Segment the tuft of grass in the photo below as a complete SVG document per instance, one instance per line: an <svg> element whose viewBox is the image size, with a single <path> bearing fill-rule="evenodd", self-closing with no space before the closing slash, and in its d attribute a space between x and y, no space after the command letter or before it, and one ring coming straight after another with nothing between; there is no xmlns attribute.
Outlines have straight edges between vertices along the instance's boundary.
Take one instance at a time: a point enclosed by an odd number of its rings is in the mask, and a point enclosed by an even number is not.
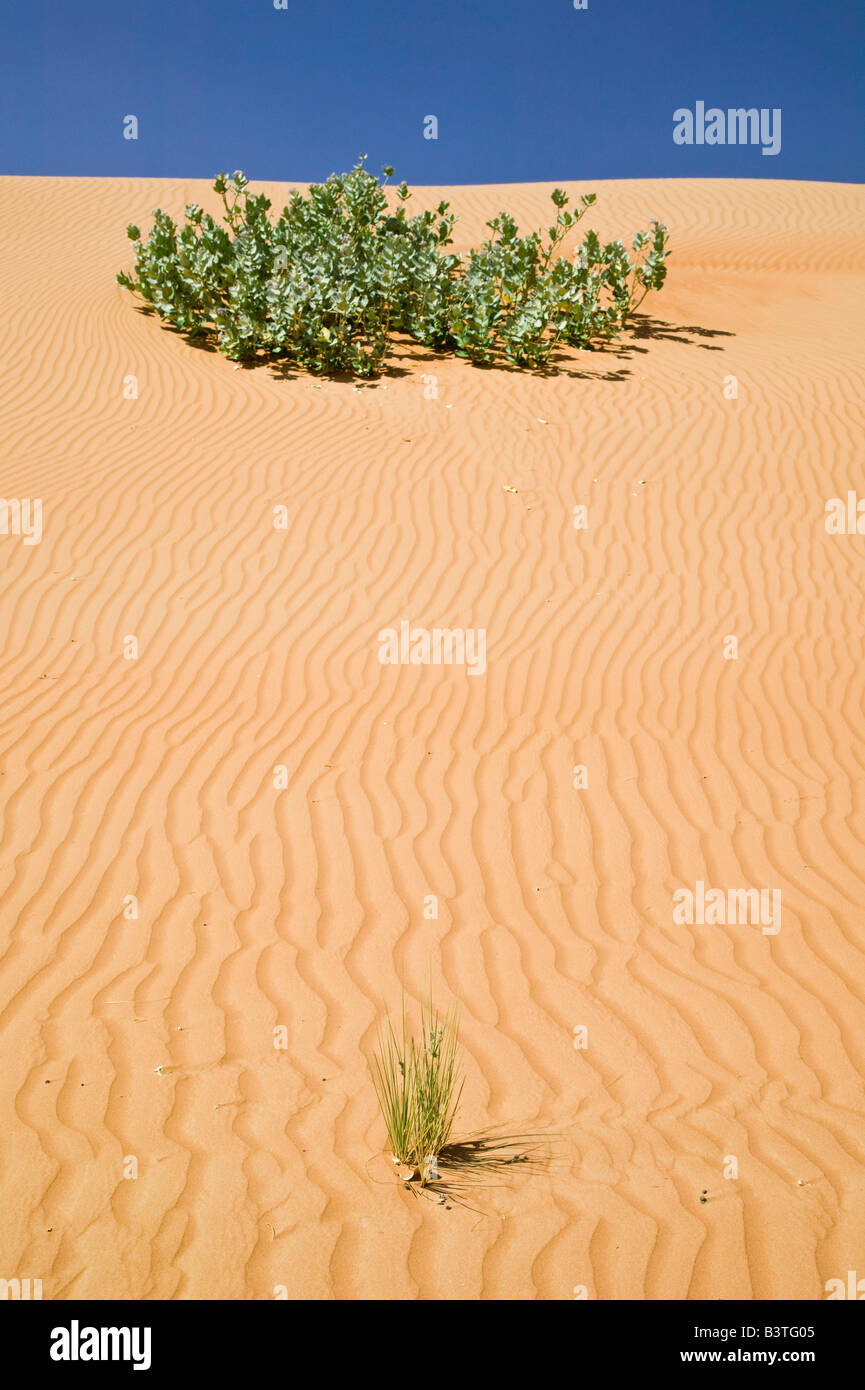
<svg viewBox="0 0 865 1390"><path fill-rule="evenodd" d="M448 1145L464 1084L460 1066L458 1034L458 1010L455 1004L441 1017L431 1001L420 1009L420 1040L408 1034L405 1001L403 997L399 1030L395 1029L389 1015L378 1030L379 1050L374 1056L371 1067L373 1083L386 1128L390 1147L395 1161L416 1169L424 1186L434 1172L433 1163Z"/></svg>
<svg viewBox="0 0 865 1390"><path fill-rule="evenodd" d="M388 1014L385 1025L378 1025L379 1053L374 1055L371 1069L374 1088L385 1123L391 1152L397 1162L407 1165L413 1161L413 1129L412 1114L414 1089L406 1029L405 999L403 997L401 1031L398 1037Z"/></svg>

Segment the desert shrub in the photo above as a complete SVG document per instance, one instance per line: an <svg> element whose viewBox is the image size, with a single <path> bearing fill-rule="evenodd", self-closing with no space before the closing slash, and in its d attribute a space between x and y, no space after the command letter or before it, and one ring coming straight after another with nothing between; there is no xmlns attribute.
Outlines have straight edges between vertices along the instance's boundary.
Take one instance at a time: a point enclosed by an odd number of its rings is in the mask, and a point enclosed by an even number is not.
<svg viewBox="0 0 865 1390"><path fill-rule="evenodd" d="M603 246L591 230L572 259L562 253L562 244L595 201L593 193L582 197L580 209L569 211L567 194L557 188L551 195L557 217L547 232L520 236L514 219L503 211L487 224L494 234L465 257L448 251L456 218L444 200L435 210L407 216L408 188L398 185L396 211L390 209L384 186L394 170L386 168L382 184L363 167L363 157L354 170L311 187L305 196L295 191L277 220L272 222L268 197L250 194L244 173L219 174L213 189L223 197L223 226L196 204L186 206L183 229L158 208L147 240L133 224L126 231L135 246L134 272L118 274L119 283L140 295L164 319L189 335L213 335L220 351L235 361L267 355L316 372L347 372L367 377L382 368L395 334L403 334L434 350L455 352L480 365L506 360L520 367L543 368L559 344L582 347L616 337L647 292L660 289L666 276L667 227L656 221L632 239L633 261L621 240Z"/></svg>

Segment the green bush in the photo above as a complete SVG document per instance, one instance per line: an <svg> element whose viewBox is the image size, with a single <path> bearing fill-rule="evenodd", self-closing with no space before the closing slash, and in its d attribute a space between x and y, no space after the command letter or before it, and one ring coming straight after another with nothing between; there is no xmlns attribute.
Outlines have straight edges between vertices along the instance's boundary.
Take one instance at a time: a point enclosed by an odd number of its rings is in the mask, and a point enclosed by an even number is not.
<svg viewBox="0 0 865 1390"><path fill-rule="evenodd" d="M514 218L503 212L487 224L495 235L465 257L447 251L455 219L446 201L433 210L407 217L408 188L398 185L396 212L389 210L385 184L366 171L362 159L352 172L310 187L307 196L294 192L276 223L269 218L270 199L249 193L246 176L220 174L213 186L224 202L224 227L195 203L186 207L183 229L157 208L149 240L132 224L126 230L136 250L133 274L119 273L118 283L140 294L161 317L190 335L215 335L219 350L234 361L266 355L317 372L348 372L367 377L382 368L395 334L403 334L437 351L452 351L477 363L510 362L520 367L543 368L559 343L580 348L615 337L648 291L660 289L666 276L667 228L658 222L633 238L633 263L621 240L603 246L591 230L573 259L557 252L596 197L583 195L580 210L567 211L568 197L558 188L551 194L557 217L547 232L520 237Z"/></svg>

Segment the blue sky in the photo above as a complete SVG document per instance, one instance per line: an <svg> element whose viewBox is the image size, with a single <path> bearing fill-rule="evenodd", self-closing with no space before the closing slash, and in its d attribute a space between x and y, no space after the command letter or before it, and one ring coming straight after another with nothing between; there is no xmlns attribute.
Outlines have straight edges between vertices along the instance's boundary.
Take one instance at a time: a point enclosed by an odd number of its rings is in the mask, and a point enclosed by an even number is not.
<svg viewBox="0 0 865 1390"><path fill-rule="evenodd" d="M243 168L252 179L316 180L353 165L362 150L374 171L386 162L413 185L686 176L862 181L865 168L865 107L862 76L865 27L862 3L795 0L588 0L588 8L577 12L571 0L290 0L282 11L270 0L57 0L6 6L0 59L0 170L3 174L210 177L222 169ZM763 156L759 145L675 145L672 112L700 101L711 107L782 108L782 143L777 156ZM123 117L138 117L138 140L123 139ZM438 139L424 139L424 116L438 118Z"/></svg>

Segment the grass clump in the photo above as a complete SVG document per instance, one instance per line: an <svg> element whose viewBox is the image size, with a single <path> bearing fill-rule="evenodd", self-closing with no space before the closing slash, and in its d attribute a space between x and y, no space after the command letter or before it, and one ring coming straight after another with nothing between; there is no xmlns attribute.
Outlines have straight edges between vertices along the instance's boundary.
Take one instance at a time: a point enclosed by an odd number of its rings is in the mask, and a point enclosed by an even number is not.
<svg viewBox="0 0 865 1390"><path fill-rule="evenodd" d="M544 368L559 345L584 347L616 337L648 291L661 289L666 275L667 227L656 221L632 239L633 261L622 240L603 245L591 230L572 259L561 254L563 244L596 198L587 193L573 212L561 188L551 194L556 219L546 232L520 236L514 219L503 211L487 224L494 234L465 257L448 251L455 219L448 202L409 218L406 208L410 195L405 182L396 188L397 206L392 212L384 186L394 170L386 166L382 184L363 167L363 156L354 170L310 187L306 197L295 191L275 222L270 217L271 201L263 194L251 195L244 173L220 174L213 186L223 199L223 226L196 204L187 205L182 229L159 208L148 239L132 224L126 230L135 247L134 272L118 274L118 283L139 294L164 319L189 335L214 337L219 351L235 361L265 356L318 373L376 374L384 365L397 333L436 351L455 352L479 365L507 361L520 368Z"/></svg>
<svg viewBox="0 0 865 1390"><path fill-rule="evenodd" d="M379 1030L379 1052L374 1055L371 1069L374 1087L386 1127L390 1149L396 1162L414 1168L423 1185L436 1174L438 1156L448 1147L463 1085L459 1059L457 1006L453 1004L445 1017L441 1017L430 1002L420 1010L420 1041L408 1035L404 997L400 1030L395 1030L389 1016Z"/></svg>

